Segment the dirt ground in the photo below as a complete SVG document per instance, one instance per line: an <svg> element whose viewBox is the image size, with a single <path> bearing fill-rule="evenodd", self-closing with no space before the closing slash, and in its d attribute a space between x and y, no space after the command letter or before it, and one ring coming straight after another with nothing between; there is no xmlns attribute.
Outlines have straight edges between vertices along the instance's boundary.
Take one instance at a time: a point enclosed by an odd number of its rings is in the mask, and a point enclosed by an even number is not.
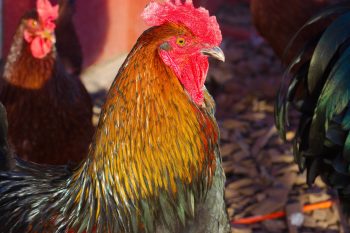
<svg viewBox="0 0 350 233"><path fill-rule="evenodd" d="M283 74L283 68L271 49L255 32L251 22L248 2L237 3L233 5L223 5L218 10L218 19L225 27L230 28L239 33L232 33L233 37L224 39L222 47L226 55L226 63L211 61L207 86L217 102L217 118L221 131L221 149L227 180L225 196L229 215L232 221L251 216L264 215L280 211L285 211L287 216L251 224L233 224L232 233L282 233L286 232L295 233L335 233L342 232L337 205L333 205L329 208L319 209L301 214L302 206L328 200L334 198L332 191L327 189L320 179L316 179L316 184L309 188L305 183L305 174L300 173L298 168L293 161L290 142L284 143L278 136L274 126L273 109L275 95ZM99 112L107 90L125 57L120 57L110 62L89 68L84 74L84 80L95 101L95 124L97 121ZM286 136L290 139L294 136L290 133Z"/></svg>

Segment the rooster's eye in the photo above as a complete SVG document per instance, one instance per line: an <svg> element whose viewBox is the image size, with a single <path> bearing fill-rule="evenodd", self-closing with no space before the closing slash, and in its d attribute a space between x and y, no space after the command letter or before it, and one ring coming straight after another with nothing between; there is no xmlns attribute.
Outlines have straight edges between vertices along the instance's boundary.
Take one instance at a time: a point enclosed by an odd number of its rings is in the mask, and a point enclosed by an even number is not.
<svg viewBox="0 0 350 233"><path fill-rule="evenodd" d="M185 45L185 39L180 37L181 38L177 38L177 42L176 40L177 45L181 46L181 47Z"/></svg>

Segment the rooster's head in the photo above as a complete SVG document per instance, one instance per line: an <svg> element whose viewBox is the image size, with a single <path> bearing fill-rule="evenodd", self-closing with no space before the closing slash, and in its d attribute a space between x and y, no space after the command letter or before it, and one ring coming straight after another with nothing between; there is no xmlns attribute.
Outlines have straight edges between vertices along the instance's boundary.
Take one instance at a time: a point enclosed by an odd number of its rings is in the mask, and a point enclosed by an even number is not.
<svg viewBox="0 0 350 233"><path fill-rule="evenodd" d="M210 16L207 10L201 7L195 8L191 0L186 0L185 4L179 0L166 0L162 2L152 1L145 9L142 16L146 23L152 26L173 25L172 28L177 28L177 33L169 36L160 42L158 52L164 63L171 68L176 75L186 91L194 102L200 106L203 102L204 96L203 92L205 79L208 71L208 56L224 61L225 57L221 49L218 47L222 40L221 32L215 16Z"/></svg>
<svg viewBox="0 0 350 233"><path fill-rule="evenodd" d="M52 49L53 45L55 42L55 38L54 31L56 26L54 22L58 16L58 5L53 6L48 0L37 0L36 7L37 17L36 19L32 18L26 19L25 21L24 38L26 42L30 44L30 49L33 57L40 59L45 57Z"/></svg>

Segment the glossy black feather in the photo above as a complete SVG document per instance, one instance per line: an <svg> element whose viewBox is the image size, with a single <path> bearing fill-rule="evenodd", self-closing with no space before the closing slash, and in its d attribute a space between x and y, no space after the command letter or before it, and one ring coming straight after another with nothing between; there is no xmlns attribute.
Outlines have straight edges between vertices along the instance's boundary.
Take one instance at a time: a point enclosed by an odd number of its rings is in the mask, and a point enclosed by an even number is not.
<svg viewBox="0 0 350 233"><path fill-rule="evenodd" d="M282 85L278 94L275 111L275 121L280 134L284 136L289 125L288 107L292 106L294 110L299 112L298 126L295 132L294 145L293 149L295 160L301 169L307 169L307 183L312 184L317 176L321 176L326 183L338 191L345 212L350 214L350 108L350 64L350 7L349 3L326 10L309 21L298 33L307 27L321 20L327 19L332 21L320 35L311 42L307 42L304 48L286 70L292 77L287 88Z"/></svg>
<svg viewBox="0 0 350 233"><path fill-rule="evenodd" d="M296 67L303 65L306 62L310 63L310 59L308 56L308 50L314 50L316 45L322 34L317 36L311 40L306 42L304 47L301 50L297 56L293 58L291 62L288 66L285 74L283 77L282 84L279 88L275 105L275 120L276 126L279 131L281 137L285 139L286 127L289 127L288 120L288 108L287 110L288 102L286 99L288 86L286 88L287 77L289 73L296 69ZM335 15L339 15L345 13L350 10L350 3L344 3L336 6L330 7L323 11L317 14L309 20L297 31L288 44L285 50L283 57L287 57L289 52L293 45L293 44L303 31L319 22L329 18ZM304 81L305 85L307 85L308 80L306 78ZM301 71L293 73L297 75ZM306 92L309 88L307 86Z"/></svg>
<svg viewBox="0 0 350 233"><path fill-rule="evenodd" d="M350 31L348 30L350 26L350 12L346 13L335 20L325 31L319 41L312 56L310 63L308 77L308 88L310 93L313 93L318 86L324 80L321 78L326 76L328 72L327 71L329 64L341 45L348 39L350 35Z"/></svg>

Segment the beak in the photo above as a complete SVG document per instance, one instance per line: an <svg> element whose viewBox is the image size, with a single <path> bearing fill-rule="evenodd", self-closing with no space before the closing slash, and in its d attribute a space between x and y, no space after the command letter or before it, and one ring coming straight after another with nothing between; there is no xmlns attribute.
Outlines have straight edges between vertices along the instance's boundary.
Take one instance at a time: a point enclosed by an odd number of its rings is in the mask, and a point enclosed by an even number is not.
<svg viewBox="0 0 350 233"><path fill-rule="evenodd" d="M50 41L54 44L56 43L56 38L54 32L46 31L44 33L44 38L48 39Z"/></svg>
<svg viewBox="0 0 350 233"><path fill-rule="evenodd" d="M225 56L223 52L219 47L216 46L212 48L206 48L201 50L202 54L212 57L219 60L223 62L225 62Z"/></svg>
<svg viewBox="0 0 350 233"><path fill-rule="evenodd" d="M51 39L52 43L55 44L56 42L56 37L54 33L53 33L50 39Z"/></svg>

